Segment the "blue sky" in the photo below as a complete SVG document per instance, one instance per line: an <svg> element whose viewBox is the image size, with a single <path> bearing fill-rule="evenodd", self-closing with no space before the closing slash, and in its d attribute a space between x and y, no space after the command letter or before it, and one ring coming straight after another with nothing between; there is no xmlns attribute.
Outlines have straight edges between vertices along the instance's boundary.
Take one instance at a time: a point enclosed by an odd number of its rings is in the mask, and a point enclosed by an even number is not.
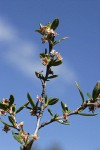
<svg viewBox="0 0 100 150"><path fill-rule="evenodd" d="M40 83L33 73L37 70L38 71L42 70L41 62L39 59L39 53L42 52L47 45L41 45L41 36L34 31L39 27L40 22L44 24L51 21L56 18L60 18L60 25L57 30L59 34L59 38L66 36L71 38L65 41L64 41L54 48L62 55L63 59L63 64L59 67L57 67L55 71L60 77L55 79L48 83L47 87L47 91L49 96L59 97L63 101L73 110L77 108L81 103L79 94L77 89L76 89L74 81L78 82L82 89L86 98L87 98L86 93L89 92L91 93L94 86L99 79L100 81L100 70L99 72L100 64L100 1L98 0L58 0L45 1L47 0L16 0L18 1L10 0L0 0L0 99L6 98L12 93L15 97L16 103L19 106L27 100L26 96L28 91L36 101L36 95L41 95L41 87ZM46 127L40 131L40 139L36 142L42 149L49 145L55 142L61 144L63 150L79 150L77 149L86 150L100 150L99 130L100 132L100 114L95 117L84 117L74 116L70 118L71 124L70 126L64 126L57 123L50 125ZM19 145L12 137L10 133L6 134L2 132L2 124L0 124L1 131L0 132L0 145L1 149L5 150L12 149L19 150ZM17 117L19 121L25 120L26 129L29 125L29 131L33 131L35 127L35 120L29 117L28 112L23 114ZM53 111L61 113L60 102L56 106L52 106ZM44 115L44 120L49 117ZM100 112L98 109L97 112Z"/></svg>

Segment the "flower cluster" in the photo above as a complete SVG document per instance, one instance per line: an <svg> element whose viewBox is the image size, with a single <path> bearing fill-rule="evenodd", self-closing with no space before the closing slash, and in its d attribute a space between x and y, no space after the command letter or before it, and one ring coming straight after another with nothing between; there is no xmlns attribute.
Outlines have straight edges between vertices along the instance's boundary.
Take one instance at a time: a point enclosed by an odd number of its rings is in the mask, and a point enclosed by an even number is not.
<svg viewBox="0 0 100 150"><path fill-rule="evenodd" d="M39 136L37 134L33 134L35 135L32 135L32 139L35 140L39 139Z"/></svg>
<svg viewBox="0 0 100 150"><path fill-rule="evenodd" d="M46 43L44 42L48 41L53 37L57 36L58 35L54 30L47 26L40 25L40 29L37 31L39 32L43 35L42 42L42 43Z"/></svg>
<svg viewBox="0 0 100 150"><path fill-rule="evenodd" d="M1 109L0 110L0 115L6 115L6 114L5 110Z"/></svg>
<svg viewBox="0 0 100 150"><path fill-rule="evenodd" d="M25 132L22 130L21 133L20 137L21 135L21 142L27 143L26 142L28 141L29 137L29 133Z"/></svg>
<svg viewBox="0 0 100 150"><path fill-rule="evenodd" d="M23 128L24 122L19 122L21 123L16 123L16 125L15 125L17 129Z"/></svg>
<svg viewBox="0 0 100 150"><path fill-rule="evenodd" d="M17 123L15 122L13 126L14 128L18 129L22 129L24 124L23 122ZM10 126L6 124L5 124L3 128L3 132L4 131L7 133L10 129L11 126Z"/></svg>
<svg viewBox="0 0 100 150"><path fill-rule="evenodd" d="M60 54L61 53L59 53L55 50L51 50L51 52L50 53L46 53L45 55L45 53L41 53L40 55L41 61L42 59L42 63L45 67L46 66L50 64L53 64L50 66L56 65L54 64L57 60L58 61L62 63L63 58L62 57ZM58 65L60 65L59 63Z"/></svg>
<svg viewBox="0 0 100 150"><path fill-rule="evenodd" d="M49 56L44 56L46 57L42 58L42 64L45 66L49 64L50 60L51 59L47 57Z"/></svg>
<svg viewBox="0 0 100 150"><path fill-rule="evenodd" d="M2 103L1 103L4 107L6 109L0 109L0 115L6 115L6 113L12 114L14 117L15 114L13 110L13 107L14 109L15 105L10 105L10 101L6 98L3 98Z"/></svg>
<svg viewBox="0 0 100 150"><path fill-rule="evenodd" d="M63 59L61 55L55 50L53 50L50 52L52 56L56 56L57 60L62 60Z"/></svg>

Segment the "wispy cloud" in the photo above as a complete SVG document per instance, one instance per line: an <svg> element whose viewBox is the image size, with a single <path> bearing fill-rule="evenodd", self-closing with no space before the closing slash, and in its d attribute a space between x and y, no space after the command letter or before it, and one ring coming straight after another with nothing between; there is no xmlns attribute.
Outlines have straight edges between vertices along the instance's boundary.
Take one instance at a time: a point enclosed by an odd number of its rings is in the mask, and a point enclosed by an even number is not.
<svg viewBox="0 0 100 150"><path fill-rule="evenodd" d="M33 78L34 71L38 70L42 70L44 68L41 68L42 66L39 61L38 57L36 53L36 49L38 49L36 45L28 40L26 40L20 37L20 35L17 29L15 28L9 23L5 20L1 18L0 19L0 42L7 45L7 46L6 50L2 52L2 59L6 60L7 63L9 63L9 65L12 65L27 76ZM70 83L76 79L76 75L74 71L71 68L71 67L66 64L64 66L64 64L60 66L62 67L57 67L55 70L61 77L64 82Z"/></svg>
<svg viewBox="0 0 100 150"><path fill-rule="evenodd" d="M77 76L73 69L68 65L68 62L65 63L65 61L62 65L55 69L56 72L58 72L56 73L60 75L63 81L69 83L73 83L76 79L77 81Z"/></svg>
<svg viewBox="0 0 100 150"><path fill-rule="evenodd" d="M25 75L29 77L33 77L33 72L36 70L34 69L40 68L39 62L37 61L37 57L36 52L37 46L33 43L28 40L26 40L20 37L20 35L16 28L13 27L10 23L5 20L0 18L0 41L2 45L6 45L6 48L1 52L2 56L2 59L4 59L5 64L6 62L18 69Z"/></svg>
<svg viewBox="0 0 100 150"><path fill-rule="evenodd" d="M11 42L17 38L18 37L17 32L15 29L16 28L12 28L14 27L12 26L6 21L2 18L0 18L0 42Z"/></svg>

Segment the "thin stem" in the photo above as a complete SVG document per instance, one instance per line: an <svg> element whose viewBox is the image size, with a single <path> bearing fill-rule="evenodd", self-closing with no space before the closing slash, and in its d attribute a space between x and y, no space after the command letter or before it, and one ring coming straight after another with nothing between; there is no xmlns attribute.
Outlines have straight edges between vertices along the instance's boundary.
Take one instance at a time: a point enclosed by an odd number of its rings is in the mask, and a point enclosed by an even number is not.
<svg viewBox="0 0 100 150"><path fill-rule="evenodd" d="M37 117L37 121L36 128L34 132L34 135L37 135L40 128L40 124L41 118L42 118L45 107L44 106L45 101L43 102L41 102L40 105L41 110L40 111L38 116ZM46 71L46 72L44 80L41 80L42 86L42 95L41 93L42 98L46 99L45 98L46 92L46 83L49 73L50 66L48 65L47 64ZM34 140L29 141L32 143L29 145L29 149L27 144L27 146L26 148L25 146L23 150L30 150L32 146ZM51 41L48 41L49 45L49 54L51 52L52 48L52 46ZM56 120L52 119L48 122L46 122L46 125ZM41 126L42 127L43 127L43 123Z"/></svg>
<svg viewBox="0 0 100 150"><path fill-rule="evenodd" d="M78 115L78 111L86 109L88 106L94 106L95 104L95 103L91 103L84 105L85 104L82 105L74 111L68 114L67 116ZM49 124L50 124L55 121L63 119L63 116L60 116L54 119L52 119L48 121L42 123L39 127L39 129ZM97 102L96 104L97 105ZM99 105L99 107L100 107L100 106Z"/></svg>
<svg viewBox="0 0 100 150"><path fill-rule="evenodd" d="M51 39L49 42L48 40L49 46L49 53L50 53L53 47L51 43Z"/></svg>
<svg viewBox="0 0 100 150"><path fill-rule="evenodd" d="M34 134L35 135L37 135L39 129L40 121L41 118L40 117L37 119L37 123L36 128Z"/></svg>
<svg viewBox="0 0 100 150"><path fill-rule="evenodd" d="M39 129L57 120L52 119L43 123L39 126Z"/></svg>

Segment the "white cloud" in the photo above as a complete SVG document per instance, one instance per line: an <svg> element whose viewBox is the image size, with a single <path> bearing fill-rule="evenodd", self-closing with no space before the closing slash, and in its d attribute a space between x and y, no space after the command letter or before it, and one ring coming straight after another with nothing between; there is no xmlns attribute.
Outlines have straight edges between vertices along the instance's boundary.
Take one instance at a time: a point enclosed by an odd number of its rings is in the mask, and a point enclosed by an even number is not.
<svg viewBox="0 0 100 150"><path fill-rule="evenodd" d="M66 63L64 62L61 66L54 68L55 71L64 82L66 83L66 82L70 84L74 82L76 79L77 81L77 77L76 74L71 68L71 66L70 68L67 62Z"/></svg>
<svg viewBox="0 0 100 150"><path fill-rule="evenodd" d="M34 73L37 69L37 71L40 71L44 68L40 68L43 66L40 63L38 56L36 53L36 49L38 49L36 45L29 41L21 38L18 31L9 23L6 21L0 18L0 40L2 43L7 45L5 52L3 50L2 57L4 59L4 63L6 59L6 62L10 64L8 65L13 65L14 67L18 69L27 76L33 78ZM69 66L65 64L64 66L64 64L60 66L62 67L56 67L55 71L60 75L64 82L70 83L76 79L76 77L75 73Z"/></svg>
<svg viewBox="0 0 100 150"><path fill-rule="evenodd" d="M2 45L6 45L6 49L1 52L2 54L2 60L3 58L5 63L6 62L18 69L25 75L29 77L33 77L34 72L37 67L41 68L39 66L39 64L37 60L37 55L34 53L36 52L35 49L38 49L36 45L29 41L21 38L18 31L11 25L6 21L0 18L0 41ZM34 64L35 62L35 66Z"/></svg>
<svg viewBox="0 0 100 150"><path fill-rule="evenodd" d="M10 24L1 18L0 19L0 41L3 42L9 42L15 40L17 37L17 31L14 29L13 28L11 25L8 25Z"/></svg>

